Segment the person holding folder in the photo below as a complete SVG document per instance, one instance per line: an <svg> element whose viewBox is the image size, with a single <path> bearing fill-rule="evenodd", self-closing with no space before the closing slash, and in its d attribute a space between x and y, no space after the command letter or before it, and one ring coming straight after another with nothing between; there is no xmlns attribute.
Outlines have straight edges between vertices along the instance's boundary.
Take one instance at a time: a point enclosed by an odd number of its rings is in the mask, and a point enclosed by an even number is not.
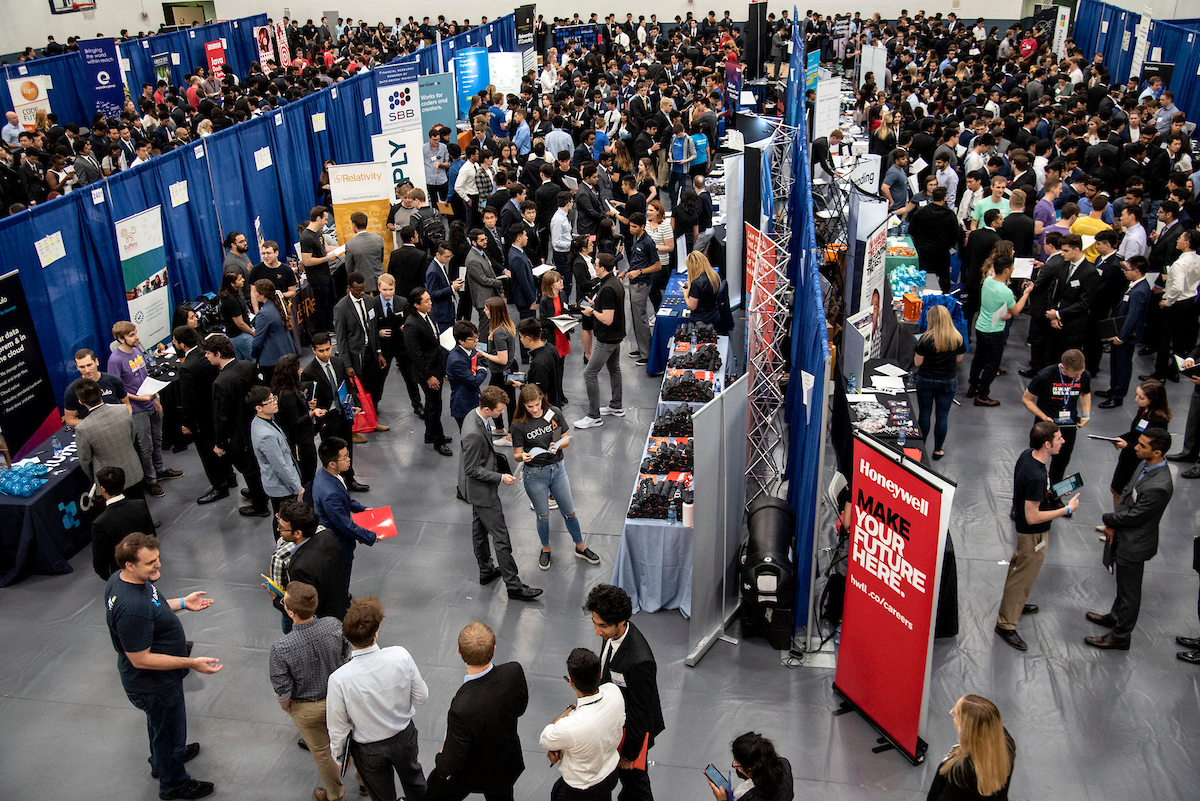
<svg viewBox="0 0 1200 801"><path fill-rule="evenodd" d="M1133 256L1123 266L1125 278L1131 283L1116 307L1113 320L1119 327L1117 334L1107 338L1111 344L1110 359L1110 389L1095 393L1105 398L1099 408L1115 408L1122 405L1132 376L1132 366L1136 343L1142 334L1153 296L1151 287L1145 279L1147 260L1141 256Z"/></svg>

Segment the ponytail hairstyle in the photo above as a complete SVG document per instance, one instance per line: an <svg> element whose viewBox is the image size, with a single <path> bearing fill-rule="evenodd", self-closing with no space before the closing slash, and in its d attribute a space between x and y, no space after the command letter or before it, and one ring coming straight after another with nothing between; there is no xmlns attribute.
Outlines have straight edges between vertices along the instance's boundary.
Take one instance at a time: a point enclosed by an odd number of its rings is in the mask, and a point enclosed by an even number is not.
<svg viewBox="0 0 1200 801"><path fill-rule="evenodd" d="M292 325L289 314L273 282L268 279L260 279L254 283L254 289L260 297L270 300L277 308L286 331L291 331Z"/></svg>
<svg viewBox="0 0 1200 801"><path fill-rule="evenodd" d="M732 744L732 752L734 757L746 771L763 798L772 799L777 797L786 778L783 762L776 752L772 741L757 733L748 732L735 739Z"/></svg>

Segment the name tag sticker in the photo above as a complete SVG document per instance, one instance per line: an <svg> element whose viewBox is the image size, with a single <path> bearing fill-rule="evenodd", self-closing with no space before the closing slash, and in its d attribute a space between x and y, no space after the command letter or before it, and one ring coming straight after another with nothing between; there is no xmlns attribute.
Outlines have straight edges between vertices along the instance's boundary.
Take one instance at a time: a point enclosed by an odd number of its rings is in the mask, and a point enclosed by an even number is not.
<svg viewBox="0 0 1200 801"><path fill-rule="evenodd" d="M1079 279L1075 279L1070 282L1070 286L1074 288L1076 288L1080 287L1081 283Z"/></svg>
<svg viewBox="0 0 1200 801"><path fill-rule="evenodd" d="M623 688L627 687L623 674L615 671L610 671L611 681L617 686Z"/></svg>
<svg viewBox="0 0 1200 801"><path fill-rule="evenodd" d="M375 317L375 309L369 309L368 312L368 319L372 321Z"/></svg>

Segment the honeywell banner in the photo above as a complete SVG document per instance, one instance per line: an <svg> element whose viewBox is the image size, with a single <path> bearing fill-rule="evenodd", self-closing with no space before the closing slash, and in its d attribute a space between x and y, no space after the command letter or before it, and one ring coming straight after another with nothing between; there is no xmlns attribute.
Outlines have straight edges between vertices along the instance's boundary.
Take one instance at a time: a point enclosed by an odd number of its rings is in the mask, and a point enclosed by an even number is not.
<svg viewBox="0 0 1200 801"><path fill-rule="evenodd" d="M392 237L385 227L390 210L390 201L394 194L394 185L389 178L389 166L385 161L343 165L330 165L329 170L330 187L339 244L343 245L356 234L350 216L356 212L363 212L367 217L367 230L379 234L384 241L384 265L388 261L392 248Z"/></svg>
<svg viewBox="0 0 1200 801"><path fill-rule="evenodd" d="M918 736L925 723L935 613L947 525L955 486L873 439L856 433L853 452L851 535L841 637L834 690L860 712L915 765L923 760L927 744Z"/></svg>

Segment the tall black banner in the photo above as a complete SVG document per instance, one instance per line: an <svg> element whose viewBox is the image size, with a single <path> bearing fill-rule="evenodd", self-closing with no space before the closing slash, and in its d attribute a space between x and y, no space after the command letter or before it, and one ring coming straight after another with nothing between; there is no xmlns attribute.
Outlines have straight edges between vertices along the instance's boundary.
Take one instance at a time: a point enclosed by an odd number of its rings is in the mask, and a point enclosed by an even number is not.
<svg viewBox="0 0 1200 801"><path fill-rule="evenodd" d="M767 9L767 3L763 1L750 2L749 9L749 15L744 37L746 56L746 68L744 76L747 80L759 80L763 75L763 63L769 55L770 47L771 29L766 25Z"/></svg>
<svg viewBox="0 0 1200 801"><path fill-rule="evenodd" d="M59 412L18 271L13 270L0 278L0 426L13 459L20 459L35 449L61 426Z"/></svg>
<svg viewBox="0 0 1200 801"><path fill-rule="evenodd" d="M535 47L534 36L535 4L530 4L517 7L514 11L517 52L521 52Z"/></svg>

